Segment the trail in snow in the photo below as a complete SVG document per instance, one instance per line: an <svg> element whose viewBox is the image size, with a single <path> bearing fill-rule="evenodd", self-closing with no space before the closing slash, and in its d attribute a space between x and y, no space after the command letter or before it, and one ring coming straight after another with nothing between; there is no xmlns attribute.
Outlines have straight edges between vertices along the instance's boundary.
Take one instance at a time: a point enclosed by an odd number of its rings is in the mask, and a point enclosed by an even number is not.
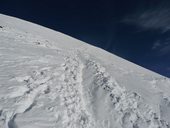
<svg viewBox="0 0 170 128"><path fill-rule="evenodd" d="M83 66L76 56L75 58L68 57L64 60L66 61L63 65L64 72L63 79L64 82L61 87L61 96L62 102L64 106L66 109L64 113L64 120L63 125L64 123L64 128L90 128L94 127L94 123L91 118L91 116L87 111L85 107L84 101L82 94L83 92L81 83L82 81L82 75Z"/></svg>

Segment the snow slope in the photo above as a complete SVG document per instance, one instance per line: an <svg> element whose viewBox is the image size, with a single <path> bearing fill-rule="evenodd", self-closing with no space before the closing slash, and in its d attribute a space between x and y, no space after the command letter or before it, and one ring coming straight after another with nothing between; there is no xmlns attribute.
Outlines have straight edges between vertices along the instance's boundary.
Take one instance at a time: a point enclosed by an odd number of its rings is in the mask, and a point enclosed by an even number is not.
<svg viewBox="0 0 170 128"><path fill-rule="evenodd" d="M170 80L167 78L150 71L100 49L60 33L41 26L1 14L0 17L0 98L0 128L170 128Z"/></svg>

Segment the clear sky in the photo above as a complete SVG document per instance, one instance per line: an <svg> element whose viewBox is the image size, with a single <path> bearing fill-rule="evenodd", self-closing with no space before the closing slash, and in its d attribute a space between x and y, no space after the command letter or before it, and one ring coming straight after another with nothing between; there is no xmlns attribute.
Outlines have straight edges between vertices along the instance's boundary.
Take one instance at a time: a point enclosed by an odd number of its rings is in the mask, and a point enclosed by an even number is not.
<svg viewBox="0 0 170 128"><path fill-rule="evenodd" d="M102 48L117 55L135 63L144 67L152 70L166 76L170 77L170 4L169 0L101 0L36 0L0 0L0 13L6 14L39 24L64 33L84 41L91 44Z"/></svg>

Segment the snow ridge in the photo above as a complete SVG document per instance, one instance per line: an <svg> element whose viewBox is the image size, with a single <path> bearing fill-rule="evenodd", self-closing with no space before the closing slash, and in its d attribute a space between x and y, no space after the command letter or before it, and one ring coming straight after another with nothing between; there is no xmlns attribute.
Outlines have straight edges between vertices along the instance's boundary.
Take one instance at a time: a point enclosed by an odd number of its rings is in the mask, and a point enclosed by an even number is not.
<svg viewBox="0 0 170 128"><path fill-rule="evenodd" d="M95 75L94 84L98 86L103 88L108 94L112 103L113 107L113 108L116 112L117 120L117 122L121 124L122 128L168 128L170 127L168 123L164 120L160 119L159 114L154 111L151 106L148 105L143 102L141 97L135 92L130 92L126 91L126 89L121 87L105 70L105 68L100 65L101 64L94 62L96 61L88 60L86 66L87 64L86 68L90 71L94 70L93 71Z"/></svg>

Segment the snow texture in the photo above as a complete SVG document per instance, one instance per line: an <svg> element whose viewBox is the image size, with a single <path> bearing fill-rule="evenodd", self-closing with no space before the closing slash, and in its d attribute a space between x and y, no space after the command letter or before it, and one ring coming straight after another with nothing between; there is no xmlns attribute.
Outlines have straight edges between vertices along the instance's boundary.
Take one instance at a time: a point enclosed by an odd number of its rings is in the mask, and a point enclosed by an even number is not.
<svg viewBox="0 0 170 128"><path fill-rule="evenodd" d="M170 79L150 71L109 53L105 51L63 34L38 25L15 18L3 15L0 15L0 128L170 128Z"/></svg>

